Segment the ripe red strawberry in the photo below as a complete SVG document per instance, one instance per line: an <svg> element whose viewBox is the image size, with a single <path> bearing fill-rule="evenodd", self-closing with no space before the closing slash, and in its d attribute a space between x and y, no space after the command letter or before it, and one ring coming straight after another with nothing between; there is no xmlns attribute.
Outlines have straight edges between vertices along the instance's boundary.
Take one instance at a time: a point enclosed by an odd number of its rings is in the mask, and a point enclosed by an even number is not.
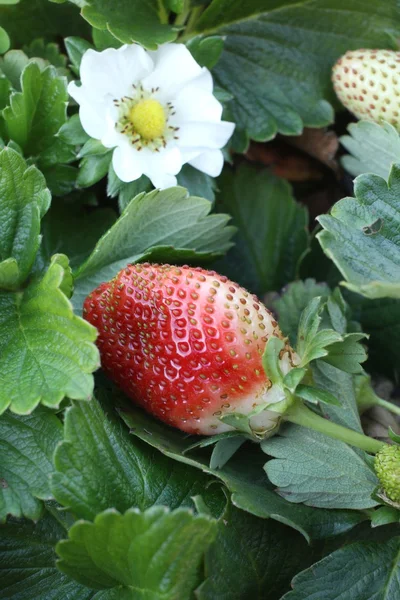
<svg viewBox="0 0 400 600"><path fill-rule="evenodd" d="M354 51L349 51L339 59L333 68L332 77L335 91L342 104L358 118L376 122L388 121L400 131L400 52L388 50L380 50L363 49Z"/></svg>
<svg viewBox="0 0 400 600"><path fill-rule="evenodd" d="M277 323L270 312L253 296L236 284L212 271L195 268L145 264L127 266L111 281L101 285L86 298L83 316L99 330L98 344L104 371L135 401L151 413L169 424L191 433L210 435L232 429L218 419L221 415L231 412L247 414L260 404L285 399L282 390L270 382L263 371L262 355L269 336L283 337ZM255 431L269 429L277 422L276 414L267 410L251 418L250 424ZM281 369L285 374L292 366L292 349L287 345L281 355Z"/></svg>

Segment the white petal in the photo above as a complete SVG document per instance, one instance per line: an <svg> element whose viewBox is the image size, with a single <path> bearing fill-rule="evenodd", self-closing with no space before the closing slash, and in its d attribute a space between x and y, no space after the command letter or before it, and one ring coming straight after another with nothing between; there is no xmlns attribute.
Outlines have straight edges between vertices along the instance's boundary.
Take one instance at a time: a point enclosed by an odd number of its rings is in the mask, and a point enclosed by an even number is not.
<svg viewBox="0 0 400 600"><path fill-rule="evenodd" d="M189 161L189 164L201 171L213 177L219 176L223 168L224 163L224 159L223 154L220 150L208 150L195 158Z"/></svg>
<svg viewBox="0 0 400 600"><path fill-rule="evenodd" d="M177 186L177 181L176 176L165 173L153 173L152 175L148 175L152 183L155 188L164 189L171 187Z"/></svg>
<svg viewBox="0 0 400 600"><path fill-rule="evenodd" d="M114 98L120 98L130 93L133 84L147 75L153 69L153 63L147 52L140 45L135 44L128 46L124 46L119 49L109 48L101 52L96 52L90 48L83 56L80 68L80 73L82 85L88 88L88 93L97 98L104 96L110 95Z"/></svg>
<svg viewBox="0 0 400 600"><path fill-rule="evenodd" d="M152 182L155 187L164 188L176 185L176 179L175 175L181 170L183 163L180 150L176 147L167 147L158 153L147 149L144 149L142 156L144 164L144 173Z"/></svg>
<svg viewBox="0 0 400 600"><path fill-rule="evenodd" d="M175 97L173 101L174 108L176 112L174 122L181 123L185 121L220 121L223 108L220 102L209 92L190 84L181 90Z"/></svg>
<svg viewBox="0 0 400 600"><path fill-rule="evenodd" d="M106 116L107 114L107 106L103 103L87 103L86 101L80 105L79 114L82 126L88 135L96 139L101 139L105 134L108 128Z"/></svg>
<svg viewBox="0 0 400 600"><path fill-rule="evenodd" d="M187 147L220 148L224 147L234 131L235 125L236 124L224 121L214 123L207 122L191 123L186 123L181 126L178 134L179 138L178 145L183 147Z"/></svg>
<svg viewBox="0 0 400 600"><path fill-rule="evenodd" d="M201 75L206 69L201 67L195 60L187 48L182 44L171 44L160 45L159 49L151 54L153 58L155 65L154 71L147 77L143 79L143 86L148 89L160 87L160 99L167 100L180 88L189 81Z"/></svg>
<svg viewBox="0 0 400 600"><path fill-rule="evenodd" d="M130 148L128 144L118 146L114 151L112 161L113 167L117 176L124 182L130 182L139 178L143 173L143 166L140 154L137 150Z"/></svg>

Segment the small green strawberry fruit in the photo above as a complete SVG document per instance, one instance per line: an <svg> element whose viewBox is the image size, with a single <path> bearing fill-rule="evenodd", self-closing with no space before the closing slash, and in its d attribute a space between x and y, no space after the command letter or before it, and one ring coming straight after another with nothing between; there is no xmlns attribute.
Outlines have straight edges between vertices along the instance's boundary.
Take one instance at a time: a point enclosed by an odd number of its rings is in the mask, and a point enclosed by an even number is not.
<svg viewBox="0 0 400 600"><path fill-rule="evenodd" d="M396 445L386 445L376 454L374 464L376 473L379 479L386 496L395 503L400 503L400 446Z"/></svg>
<svg viewBox="0 0 400 600"><path fill-rule="evenodd" d="M342 104L353 114L358 118L379 123L383 121L390 123L400 131L400 52L384 50L360 49L362 50L349 51L340 58L333 67L332 78L335 91Z"/></svg>

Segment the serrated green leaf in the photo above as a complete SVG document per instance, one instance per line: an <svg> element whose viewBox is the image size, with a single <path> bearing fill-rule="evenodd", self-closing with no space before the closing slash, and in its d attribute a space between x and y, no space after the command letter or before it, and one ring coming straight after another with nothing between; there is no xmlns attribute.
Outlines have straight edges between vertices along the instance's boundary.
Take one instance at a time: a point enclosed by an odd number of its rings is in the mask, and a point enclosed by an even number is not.
<svg viewBox="0 0 400 600"><path fill-rule="evenodd" d="M249 19L270 11L276 10L297 2L299 0L248 0L244 2L241 0L212 0L196 23L195 30L203 33L211 30L212 31L218 29L223 26Z"/></svg>
<svg viewBox="0 0 400 600"><path fill-rule="evenodd" d="M31 62L35 62L40 67L44 66L43 61L38 62L33 59L29 59L22 50L11 50L2 57L0 57L0 69L2 73L10 82L14 90L21 90L21 84L20 80L21 74L25 67ZM9 105L8 101L5 105Z"/></svg>
<svg viewBox="0 0 400 600"><path fill-rule="evenodd" d="M196 593L199 600L267 600L276 600L290 588L290 580L299 570L308 566L316 559L317 552L307 544L300 534L271 519L260 519L229 505L226 511L218 523L218 530L215 542L206 553L205 564L206 579Z"/></svg>
<svg viewBox="0 0 400 600"><path fill-rule="evenodd" d="M383 5L381 0L370 0L361 4L358 0L315 0L271 11L277 4L269 2L231 2L225 0L213 3L204 13L204 20L213 6L231 6L236 15L232 24L225 20L230 13L229 7L217 20L211 19L209 23L199 19L195 33L217 33L226 36L223 53L214 70L216 82L234 96L229 108L239 130L246 130L251 138L260 141L271 139L277 132L287 135L299 135L304 127L321 127L333 121L334 113L331 105L336 103L331 84L331 69L336 60L349 49L395 47L394 38L398 33L399 9L396 0L390 0ZM250 18L254 6L264 6L263 14Z"/></svg>
<svg viewBox="0 0 400 600"><path fill-rule="evenodd" d="M59 45L55 43L46 43L43 38L37 38L28 45L24 46L23 50L28 57L40 57L59 69L59 73L67 74L66 65L67 67L67 57L61 53Z"/></svg>
<svg viewBox="0 0 400 600"><path fill-rule="evenodd" d="M392 165L400 162L400 139L399 134L395 128L388 123L379 124L367 121L359 121L348 126L349 135L342 136L339 141L351 154L343 156L341 160L345 169L354 176L357 176L364 173L372 173L387 179L389 175Z"/></svg>
<svg viewBox="0 0 400 600"><path fill-rule="evenodd" d="M360 363L366 362L367 356L364 348L359 342L367 337L364 333L351 333L343 336L343 341L334 343L328 346L328 353L322 360L348 373L357 374L363 373L363 369Z"/></svg>
<svg viewBox="0 0 400 600"><path fill-rule="evenodd" d="M40 167L45 177L49 189L54 196L63 196L72 192L75 188L77 179L79 172L77 168L66 164L58 164L48 167Z"/></svg>
<svg viewBox="0 0 400 600"><path fill-rule="evenodd" d="M49 483L49 475L53 471L52 456L57 443L62 440L62 427L58 418L47 410L39 408L34 414L26 416L18 416L7 412L0 417L0 453L1 457L0 466L0 522L4 522L7 516L24 517L36 520L40 517L43 508L41 500L47 500L52 498Z"/></svg>
<svg viewBox="0 0 400 600"><path fill-rule="evenodd" d="M7 4L15 4L15 6L0 6L0 22L5 27L9 34L11 39L13 48L21 47L25 44L29 44L33 39L45 36L48 41L52 41L70 35L90 36L90 29L85 22L80 16L77 8L70 4L61 5L56 6L47 0L21 0L18 2L7 2ZM2 4L6 4L3 0Z"/></svg>
<svg viewBox="0 0 400 600"><path fill-rule="evenodd" d="M231 246L230 240L235 230L227 224L230 218L226 215L209 215L211 207L210 202L204 199L189 196L185 189L177 187L161 191L155 190L147 194L141 194L132 200L113 227L100 239L92 253L82 266L75 272L76 288L73 304L80 310L85 297L100 283L114 277L118 271L128 263L141 261L145 259L163 262L170 262L193 259L211 258L224 252Z"/></svg>
<svg viewBox="0 0 400 600"><path fill-rule="evenodd" d="M315 404L322 403L334 405L341 406L341 402L331 393L320 389L305 385L298 385L296 389L296 395L303 399Z"/></svg>
<svg viewBox="0 0 400 600"><path fill-rule="evenodd" d="M195 60L202 66L212 69L217 63L223 50L224 42L223 38L220 36L214 36L206 37L198 36L191 39L187 44L187 46Z"/></svg>
<svg viewBox="0 0 400 600"><path fill-rule="evenodd" d="M326 301L330 292L328 285L324 283L318 283L313 279L307 279L303 281L296 281L290 284L283 290L281 295L271 299L271 305L273 309L277 314L279 325L284 334L288 336L292 345L296 347L297 339L298 327L301 314L311 300L316 297L321 297L322 301Z"/></svg>
<svg viewBox="0 0 400 600"><path fill-rule="evenodd" d="M400 166L393 165L387 183L383 178L368 174L359 176L355 182L355 198L345 198L334 205L330 215L321 215L318 219L324 229L317 236L324 252L331 258L347 281L341 283L351 290L373 299L383 297L400 298L400 248L397 238L397 232L400 226Z"/></svg>
<svg viewBox="0 0 400 600"><path fill-rule="evenodd" d="M0 280L3 288L14 289L24 282L30 271L40 243L40 222L50 205L51 197L43 175L33 166L28 167L22 157L16 152L9 148L4 148L0 153L0 260L6 262L0 262Z"/></svg>
<svg viewBox="0 0 400 600"><path fill-rule="evenodd" d="M126 428L121 425L111 408L102 409L97 400L93 399L90 403L77 403L66 412L64 441L58 448L55 455L55 472L52 477L51 488L56 499L63 505L69 507L79 518L92 519L100 512L111 506L122 512L133 506L144 510L155 504L164 504L173 509L183 506L193 507L192 497L201 493L214 506L219 499L220 489L214 485L208 490L207 485L212 479L187 466L162 456L158 452L137 439L132 440Z"/></svg>
<svg viewBox="0 0 400 600"><path fill-rule="evenodd" d="M137 42L149 49L155 50L158 44L173 41L176 37L176 30L167 23L166 15L162 15L160 10L161 6L158 0L119 0L118 5L112 4L107 0L85 0L81 12L82 16L95 28L102 30L109 30L111 34L123 43L129 44ZM76 4L77 0L70 0Z"/></svg>
<svg viewBox="0 0 400 600"><path fill-rule="evenodd" d="M47 406L56 407L65 396L77 399L90 399L93 388L93 377L91 373L99 366L99 354L94 342L96 335L96 329L72 313L72 306L60 288L63 284L65 273L56 255L42 279L34 280L21 292L0 292L0 414L8 407L17 414L28 414L41 402Z"/></svg>
<svg viewBox="0 0 400 600"><path fill-rule="evenodd" d="M235 172L227 168L218 180L217 208L232 215L234 224L238 229L238 234L234 237L235 246L221 263L221 268L225 274L245 287L260 295L270 290L276 290L296 278L297 267L301 255L307 250L309 242L307 210L294 200L289 183L274 176L266 169L261 170L249 165L241 165Z"/></svg>
<svg viewBox="0 0 400 600"><path fill-rule="evenodd" d="M321 297L314 297L308 304L301 314L298 331L297 340L297 351L301 359L300 367L304 366L312 361L325 356L328 354L327 346L342 340L341 334L331 329L319 329L321 321L321 314L324 307L323 301Z"/></svg>
<svg viewBox="0 0 400 600"><path fill-rule="evenodd" d="M399 570L400 538L396 537L386 542L379 543L367 542L362 542L349 545L336 551L296 576L292 582L293 590L284 596L283 600L304 600L314 597L320 600L340 600L344 598L348 600L396 600L400 595L400 575Z"/></svg>
<svg viewBox="0 0 400 600"><path fill-rule="evenodd" d="M59 569L79 582L92 588L99 589L125 588L132 600L163 597L173 600L189 600L198 581L199 575L198 570L205 551L214 539L216 532L216 522L205 516L194 516L192 512L186 509L178 509L172 512L164 507L153 507L144 512L131 508L123 515L111 509L97 515L94 522L80 521L74 524L69 532L69 539L58 543L57 552L61 558L57 564Z"/></svg>
<svg viewBox="0 0 400 600"><path fill-rule="evenodd" d="M265 453L275 458L266 463L265 470L272 483L278 487L278 493L291 502L323 508L367 509L377 505L372 495L378 483L377 477L367 465L360 452L344 443L307 428L295 425L288 425L281 430L279 436L263 441L261 446Z"/></svg>
<svg viewBox="0 0 400 600"><path fill-rule="evenodd" d="M22 91L13 93L10 98L10 106L4 109L3 114L8 136L22 148L26 156L37 156L50 147L54 142L54 136L66 120L66 109L68 96L65 78L58 76L56 69L51 66L47 67L41 72L36 62L31 62L25 68L21 76L21 83Z"/></svg>
<svg viewBox="0 0 400 600"><path fill-rule="evenodd" d="M153 419L140 410L133 409L122 412L121 416L131 429L131 433L158 449L164 454L176 460L193 466L222 480L230 491L232 504L239 508L263 519L270 518L285 524L297 530L308 539L321 539L347 531L366 518L361 512L317 509L291 503L277 495L268 481L263 470L265 457L255 445L244 446L222 469L211 470L207 456L196 450L187 452L193 441L179 431L169 428Z"/></svg>
<svg viewBox="0 0 400 600"><path fill-rule="evenodd" d="M8 600L12 598L16 600L92 600L97 592L82 586L59 571L55 564L55 544L66 534L66 530L61 523L61 517L56 518L46 511L44 516L36 524L18 519L10 519L7 524L0 527L0 600Z"/></svg>
<svg viewBox="0 0 400 600"><path fill-rule="evenodd" d="M100 30L96 28L92 28L92 35L95 46L99 51L112 47L117 49L121 47L122 43L117 39L107 30Z"/></svg>

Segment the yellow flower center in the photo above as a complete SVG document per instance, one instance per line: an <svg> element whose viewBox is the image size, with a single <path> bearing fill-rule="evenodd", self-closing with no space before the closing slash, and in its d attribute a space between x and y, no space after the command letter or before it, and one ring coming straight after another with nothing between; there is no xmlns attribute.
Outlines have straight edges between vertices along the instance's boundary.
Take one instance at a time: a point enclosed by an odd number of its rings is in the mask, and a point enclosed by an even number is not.
<svg viewBox="0 0 400 600"><path fill-rule="evenodd" d="M164 109L160 103L156 100L149 98L140 101L129 110L129 119L137 133L146 140L150 140L161 137L164 132L166 124L166 118Z"/></svg>

